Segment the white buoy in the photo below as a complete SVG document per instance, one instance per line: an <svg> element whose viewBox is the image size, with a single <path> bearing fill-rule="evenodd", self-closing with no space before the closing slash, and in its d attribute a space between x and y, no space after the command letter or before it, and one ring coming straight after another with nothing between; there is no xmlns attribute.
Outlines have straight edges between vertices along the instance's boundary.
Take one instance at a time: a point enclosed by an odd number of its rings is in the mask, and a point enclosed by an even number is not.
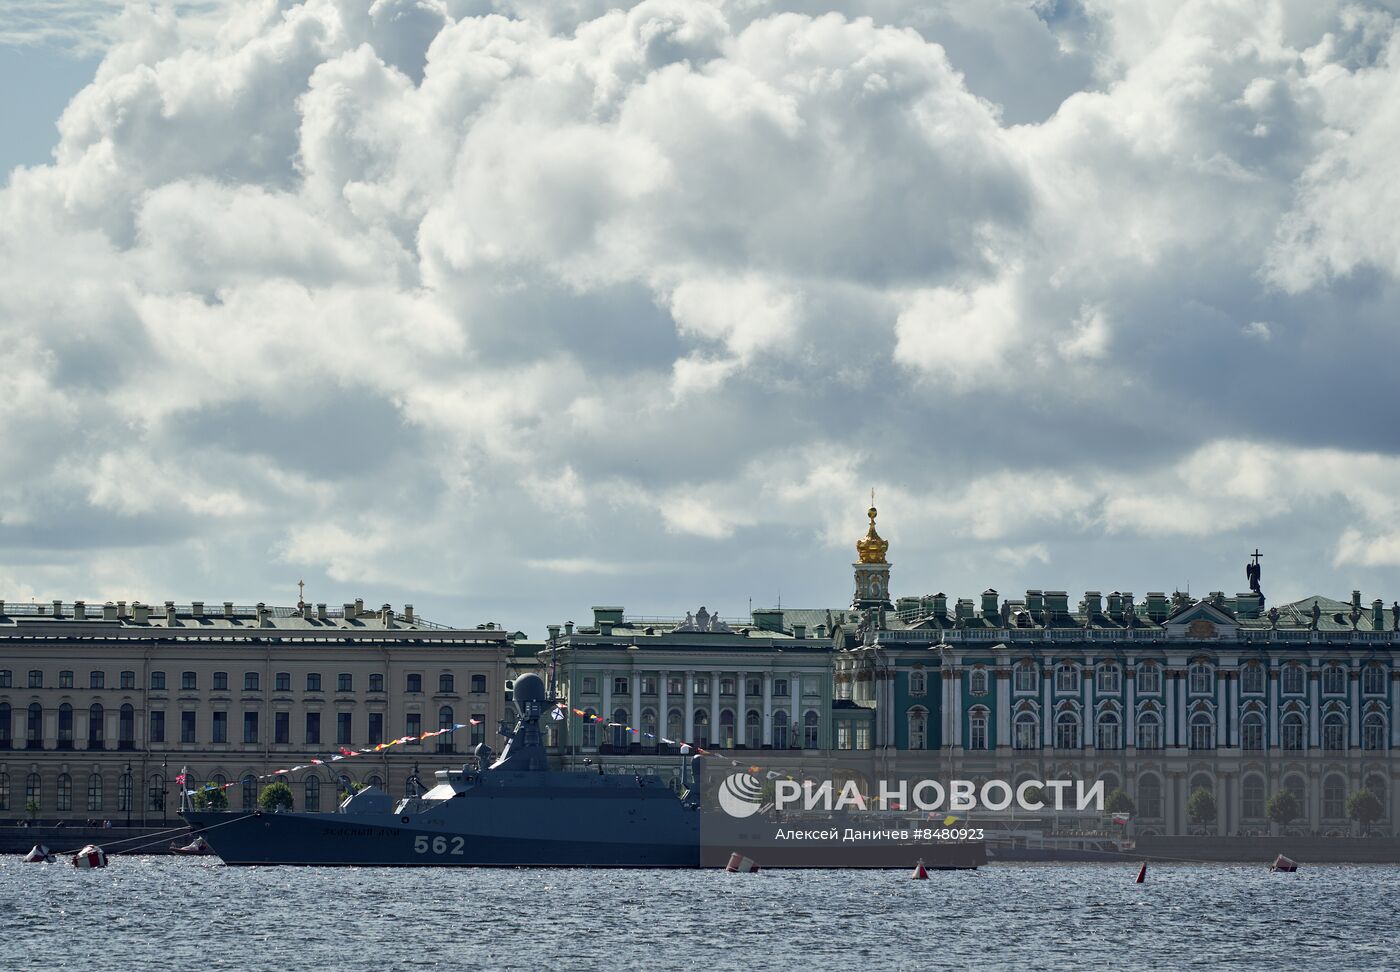
<svg viewBox="0 0 1400 972"><path fill-rule="evenodd" d="M38 844L33 847L30 852L24 856L23 862L28 863L54 863L56 859L55 857L46 845Z"/></svg>
<svg viewBox="0 0 1400 972"><path fill-rule="evenodd" d="M72 859L73 865L79 869L92 869L103 868L107 866L107 857L105 853L100 847L91 844L82 848Z"/></svg>
<svg viewBox="0 0 1400 972"><path fill-rule="evenodd" d="M1141 866L1134 883L1141 884L1145 883L1145 879L1147 872L1147 866L1145 861Z"/></svg>
<svg viewBox="0 0 1400 972"><path fill-rule="evenodd" d="M916 864L910 877L915 880L928 880L928 873L921 858Z"/></svg>
<svg viewBox="0 0 1400 972"><path fill-rule="evenodd" d="M759 869L755 862L750 859L736 852L732 852L725 870L730 873L757 873Z"/></svg>

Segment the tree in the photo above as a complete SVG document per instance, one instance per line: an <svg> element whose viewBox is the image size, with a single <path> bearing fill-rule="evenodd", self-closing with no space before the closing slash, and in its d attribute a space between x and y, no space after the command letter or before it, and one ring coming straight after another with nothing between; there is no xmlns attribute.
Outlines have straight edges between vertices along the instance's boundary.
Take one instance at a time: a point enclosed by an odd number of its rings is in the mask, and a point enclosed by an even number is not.
<svg viewBox="0 0 1400 972"><path fill-rule="evenodd" d="M226 793L223 787L215 783L202 788L195 792L193 799L195 810L225 810L229 807Z"/></svg>
<svg viewBox="0 0 1400 972"><path fill-rule="evenodd" d="M1275 794L1267 804L1266 813L1269 819L1281 826L1286 826L1301 815L1302 808L1296 796L1289 789L1284 789Z"/></svg>
<svg viewBox="0 0 1400 972"><path fill-rule="evenodd" d="M1134 802L1122 788L1116 788L1108 794L1105 804L1105 813L1125 813L1130 815L1137 814Z"/></svg>
<svg viewBox="0 0 1400 972"><path fill-rule="evenodd" d="M293 792L285 782L276 781L263 788L259 796L258 804L261 809L270 811L287 810L292 810L294 806Z"/></svg>
<svg viewBox="0 0 1400 972"><path fill-rule="evenodd" d="M1369 826L1383 815L1383 808L1378 798L1368 789L1362 789L1352 794L1348 799L1346 806L1346 812L1350 818L1358 821L1361 826L1363 836L1369 835Z"/></svg>
<svg viewBox="0 0 1400 972"><path fill-rule="evenodd" d="M1187 814L1191 822L1199 826L1205 826L1215 822L1217 815L1217 804L1211 791L1203 787L1198 787L1191 792L1187 805Z"/></svg>
<svg viewBox="0 0 1400 972"><path fill-rule="evenodd" d="M40 810L39 802L33 799L29 799L24 807L32 823Z"/></svg>

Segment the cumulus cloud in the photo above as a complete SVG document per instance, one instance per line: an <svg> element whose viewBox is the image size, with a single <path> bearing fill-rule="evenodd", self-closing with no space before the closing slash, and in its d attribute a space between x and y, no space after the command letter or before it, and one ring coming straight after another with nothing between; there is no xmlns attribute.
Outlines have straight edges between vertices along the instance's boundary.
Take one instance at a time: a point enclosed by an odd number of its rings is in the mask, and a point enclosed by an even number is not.
<svg viewBox="0 0 1400 972"><path fill-rule="evenodd" d="M897 565L897 591L1169 586L1175 577L1236 569L1241 550L1270 544L1270 575L1287 594L1381 584L1396 561L1397 402L1383 365L1400 351L1395 136L1400 87L1400 30L1389 4L1308 0L1028 3L1018 0L537 3L532 0L273 0L64 10L43 30L26 4L0 42L97 46L104 60L60 118L53 162L15 170L0 193L0 440L0 577L16 590L105 597L127 572L140 599L270 599L304 573L318 598L399 596L453 620L495 619L537 628L593 602L634 598L647 614L755 597L837 604L849 596L846 562L872 485Z"/></svg>

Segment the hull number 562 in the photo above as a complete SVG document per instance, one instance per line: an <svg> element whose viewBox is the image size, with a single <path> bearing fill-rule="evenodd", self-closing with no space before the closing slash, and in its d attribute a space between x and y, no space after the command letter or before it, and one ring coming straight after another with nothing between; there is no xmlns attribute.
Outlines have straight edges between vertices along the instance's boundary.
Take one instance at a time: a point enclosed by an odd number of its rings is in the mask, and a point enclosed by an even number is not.
<svg viewBox="0 0 1400 972"><path fill-rule="evenodd" d="M460 836L451 837L439 836L430 838L424 834L414 838L414 851L418 854L424 854L431 853L437 855L463 855L465 839Z"/></svg>

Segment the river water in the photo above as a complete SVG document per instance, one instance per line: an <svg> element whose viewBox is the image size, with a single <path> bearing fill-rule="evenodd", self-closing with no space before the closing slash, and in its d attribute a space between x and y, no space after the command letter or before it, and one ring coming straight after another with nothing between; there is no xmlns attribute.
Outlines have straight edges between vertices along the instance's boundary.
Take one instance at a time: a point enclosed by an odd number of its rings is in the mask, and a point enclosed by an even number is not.
<svg viewBox="0 0 1400 972"><path fill-rule="evenodd" d="M932 872L927 882L893 871L773 871L753 875L664 871L314 868L226 868L213 859L115 858L105 871L79 872L67 864L25 865L11 855L0 859L0 968L359 970L418 968L556 969L903 968L1004 969L1400 969L1400 943L1395 910L1400 868L1387 866L1306 866L1295 875L1270 874L1263 865L1151 865L1145 885L1135 885L1135 865L991 865L975 872Z"/></svg>

